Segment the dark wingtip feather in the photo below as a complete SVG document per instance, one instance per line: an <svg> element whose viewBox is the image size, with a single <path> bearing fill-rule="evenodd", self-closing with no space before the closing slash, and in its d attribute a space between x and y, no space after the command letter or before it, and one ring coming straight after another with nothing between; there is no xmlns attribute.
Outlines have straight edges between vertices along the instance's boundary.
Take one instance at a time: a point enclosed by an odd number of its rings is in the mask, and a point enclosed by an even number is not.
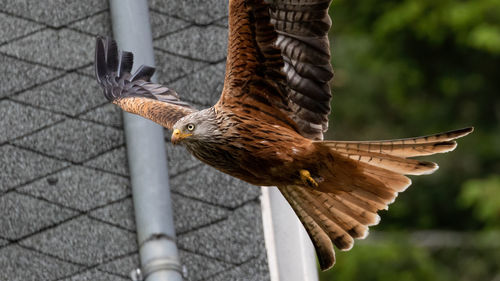
<svg viewBox="0 0 500 281"><path fill-rule="evenodd" d="M133 53L125 51L119 53L116 41L108 37L97 36L96 40L95 63L95 74L100 85L104 90L104 95L110 102L126 97L142 97L164 101L168 103L183 106L189 106L178 100L177 94L166 87L157 84L149 83L155 71L154 67L143 65L132 76L130 72L132 70L134 57Z"/></svg>
<svg viewBox="0 0 500 281"><path fill-rule="evenodd" d="M112 72L117 70L118 66L118 50L116 41L109 37L106 37L105 42L106 63L108 72Z"/></svg>
<svg viewBox="0 0 500 281"><path fill-rule="evenodd" d="M467 127L462 129L459 129L454 132L457 136L457 138L459 138L467 135L473 132L474 131L474 127L472 125L471 127Z"/></svg>
<svg viewBox="0 0 500 281"><path fill-rule="evenodd" d="M105 44L105 40L103 37L99 36L96 39L95 63L95 74L98 81L100 83L102 82L106 73L107 68L106 63Z"/></svg>
<svg viewBox="0 0 500 281"><path fill-rule="evenodd" d="M155 71L155 68L150 66L144 65L142 65L134 74L130 79L130 81L142 80L149 81L150 81L151 78Z"/></svg>
<svg viewBox="0 0 500 281"><path fill-rule="evenodd" d="M118 49L116 41L109 37L98 36L96 39L95 64L95 74L99 83L104 89L104 95L109 101L113 101L116 97L111 84L115 83L117 78L121 78L121 74L126 70L132 68L133 59L133 55L125 51L122 55L122 59L119 59L118 54Z"/></svg>
<svg viewBox="0 0 500 281"><path fill-rule="evenodd" d="M121 56L121 58L119 62L118 75L118 77L120 77L124 74L128 73L132 70L134 57L132 52L122 51Z"/></svg>

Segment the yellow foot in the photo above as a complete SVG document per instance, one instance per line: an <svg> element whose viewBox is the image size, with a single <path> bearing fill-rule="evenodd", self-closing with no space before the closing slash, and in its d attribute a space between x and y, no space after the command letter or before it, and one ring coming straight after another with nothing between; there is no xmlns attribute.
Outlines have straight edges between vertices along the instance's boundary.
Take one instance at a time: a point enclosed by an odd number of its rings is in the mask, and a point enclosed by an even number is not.
<svg viewBox="0 0 500 281"><path fill-rule="evenodd" d="M304 169L303 169L299 171L302 182L313 188L317 188L318 187L318 183L312 178L309 171Z"/></svg>

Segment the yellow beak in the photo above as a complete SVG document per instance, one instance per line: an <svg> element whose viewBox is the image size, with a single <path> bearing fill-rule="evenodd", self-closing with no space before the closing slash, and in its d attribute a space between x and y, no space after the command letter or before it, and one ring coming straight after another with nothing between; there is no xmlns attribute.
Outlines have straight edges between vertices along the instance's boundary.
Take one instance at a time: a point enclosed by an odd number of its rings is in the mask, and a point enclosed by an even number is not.
<svg viewBox="0 0 500 281"><path fill-rule="evenodd" d="M185 138L190 136L193 134L187 133L182 133L179 129L175 129L172 134L171 140L172 144L176 144L178 143Z"/></svg>

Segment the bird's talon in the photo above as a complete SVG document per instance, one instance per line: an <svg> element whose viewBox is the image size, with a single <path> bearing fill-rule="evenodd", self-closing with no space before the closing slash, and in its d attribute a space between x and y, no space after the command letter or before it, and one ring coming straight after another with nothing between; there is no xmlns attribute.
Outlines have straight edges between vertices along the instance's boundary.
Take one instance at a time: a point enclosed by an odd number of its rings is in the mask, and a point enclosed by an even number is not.
<svg viewBox="0 0 500 281"><path fill-rule="evenodd" d="M312 178L309 171L304 169L303 169L299 171L300 173L300 177L303 183L304 183L313 188L317 188L318 187L318 183Z"/></svg>

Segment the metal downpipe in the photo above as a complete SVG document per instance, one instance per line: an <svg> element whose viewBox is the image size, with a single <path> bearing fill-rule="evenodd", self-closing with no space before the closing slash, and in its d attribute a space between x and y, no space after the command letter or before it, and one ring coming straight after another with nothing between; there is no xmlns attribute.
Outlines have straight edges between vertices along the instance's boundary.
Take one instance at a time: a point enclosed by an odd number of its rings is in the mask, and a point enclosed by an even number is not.
<svg viewBox="0 0 500 281"><path fill-rule="evenodd" d="M156 124L141 117L124 112L124 124L135 213L141 269L132 273L132 278L137 280L156 281L182 281L182 276L177 247L175 243L175 234L171 202L163 128ZM134 69L143 64L154 66L154 58L147 0L109 0L112 19L113 34L120 48L134 53Z"/></svg>

